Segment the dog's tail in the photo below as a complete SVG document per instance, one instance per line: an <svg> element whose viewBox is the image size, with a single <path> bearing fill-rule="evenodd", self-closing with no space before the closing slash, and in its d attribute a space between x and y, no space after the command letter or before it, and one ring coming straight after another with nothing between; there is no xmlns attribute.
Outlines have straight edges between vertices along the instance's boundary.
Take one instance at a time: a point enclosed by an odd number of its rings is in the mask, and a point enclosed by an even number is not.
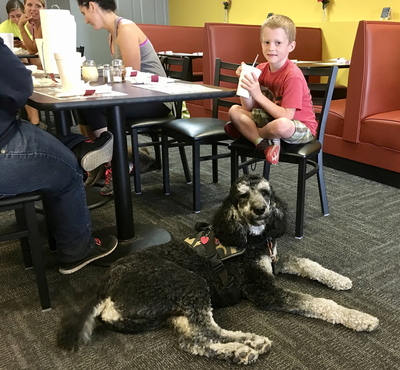
<svg viewBox="0 0 400 370"><path fill-rule="evenodd" d="M81 347L90 341L94 325L94 319L101 314L104 306L101 299L97 298L93 298L90 302L89 301L80 312L72 312L64 316L61 320L61 327L57 334L57 344L59 348L69 351L76 351Z"/></svg>

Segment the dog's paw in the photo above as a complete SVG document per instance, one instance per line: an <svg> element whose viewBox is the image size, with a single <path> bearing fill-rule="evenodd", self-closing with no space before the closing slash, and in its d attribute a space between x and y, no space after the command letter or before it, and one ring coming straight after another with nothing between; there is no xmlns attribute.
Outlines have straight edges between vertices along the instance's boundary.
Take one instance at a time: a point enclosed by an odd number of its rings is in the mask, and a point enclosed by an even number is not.
<svg viewBox="0 0 400 370"><path fill-rule="evenodd" d="M352 282L349 278L339 274L335 273L334 274L329 281L327 281L326 285L332 289L341 291L342 290L350 290L352 287Z"/></svg>
<svg viewBox="0 0 400 370"><path fill-rule="evenodd" d="M244 343L245 344L256 350L259 354L263 354L269 352L270 349L272 344L271 340L270 340L266 337L261 336L254 334L251 339L245 340Z"/></svg>
<svg viewBox="0 0 400 370"><path fill-rule="evenodd" d="M357 331L365 331L370 332L374 330L378 327L379 323L379 319L371 315L364 313L362 313L358 321L354 322L354 327L353 329Z"/></svg>
<svg viewBox="0 0 400 370"><path fill-rule="evenodd" d="M259 353L252 348L241 343L233 342L228 343L213 343L210 347L213 351L216 358L220 360L230 360L236 364L247 365L253 363L258 359Z"/></svg>
<svg viewBox="0 0 400 370"><path fill-rule="evenodd" d="M379 324L379 320L375 317L366 313L358 311L359 310L349 309L345 308L342 312L342 319L341 323L345 326L356 331L365 331L370 332L376 329Z"/></svg>

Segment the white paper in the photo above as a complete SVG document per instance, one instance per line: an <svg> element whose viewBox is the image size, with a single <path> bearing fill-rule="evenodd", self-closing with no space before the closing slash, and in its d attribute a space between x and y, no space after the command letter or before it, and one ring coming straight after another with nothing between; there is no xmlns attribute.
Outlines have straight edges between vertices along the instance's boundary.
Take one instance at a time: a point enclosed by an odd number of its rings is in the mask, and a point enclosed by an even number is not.
<svg viewBox="0 0 400 370"><path fill-rule="evenodd" d="M43 57L44 65L42 61L43 67L47 73L53 73L58 74L58 68L54 57L54 53L71 53L76 52L76 24L75 19L68 10L54 9L41 9L40 14L43 38Z"/></svg>

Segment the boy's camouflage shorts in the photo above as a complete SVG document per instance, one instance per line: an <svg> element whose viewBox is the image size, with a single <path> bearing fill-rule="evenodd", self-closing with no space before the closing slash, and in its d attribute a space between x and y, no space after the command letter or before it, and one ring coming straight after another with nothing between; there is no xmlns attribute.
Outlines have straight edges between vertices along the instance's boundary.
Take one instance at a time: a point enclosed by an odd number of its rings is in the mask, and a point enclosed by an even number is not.
<svg viewBox="0 0 400 370"><path fill-rule="evenodd" d="M311 132L309 128L304 124L298 120L293 119L292 121L295 126L295 131L293 135L289 138L281 139L284 141L291 144L297 144L310 142L314 137ZM252 111L252 120L256 123L257 127L262 128L267 124L274 119L273 117L262 109L258 108L254 108Z"/></svg>

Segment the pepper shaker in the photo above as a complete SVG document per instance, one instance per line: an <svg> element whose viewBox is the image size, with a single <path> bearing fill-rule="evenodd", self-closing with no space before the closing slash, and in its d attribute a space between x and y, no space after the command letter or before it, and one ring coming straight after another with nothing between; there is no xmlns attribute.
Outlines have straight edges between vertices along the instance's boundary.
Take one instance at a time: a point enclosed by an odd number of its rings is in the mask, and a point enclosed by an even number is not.
<svg viewBox="0 0 400 370"><path fill-rule="evenodd" d="M111 75L110 66L109 64L105 64L103 67L103 79L105 84L111 83Z"/></svg>

